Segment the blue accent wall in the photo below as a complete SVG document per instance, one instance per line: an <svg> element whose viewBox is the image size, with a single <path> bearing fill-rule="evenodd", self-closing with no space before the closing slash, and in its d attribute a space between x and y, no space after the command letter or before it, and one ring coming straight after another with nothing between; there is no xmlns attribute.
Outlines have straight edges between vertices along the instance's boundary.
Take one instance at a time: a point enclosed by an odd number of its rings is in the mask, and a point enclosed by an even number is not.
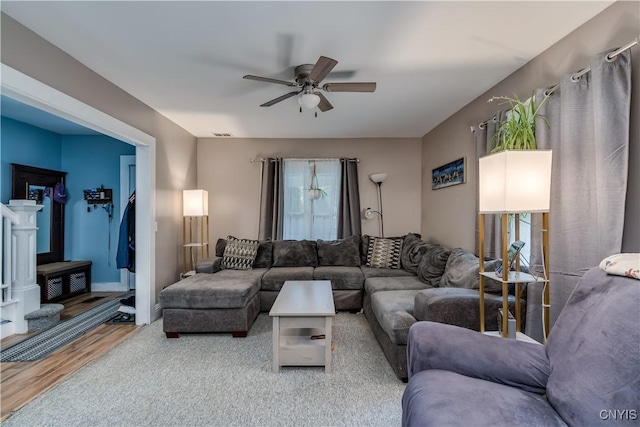
<svg viewBox="0 0 640 427"><path fill-rule="evenodd" d="M12 163L20 164L55 170L60 170L61 150L61 135L11 119L1 116L0 129L0 199L2 203L7 204L11 198ZM43 219L46 215L50 216L50 211L47 209L51 202L49 198L45 203L45 209L37 213L36 221L39 229L37 235L37 253L49 252L50 242L50 221Z"/></svg>
<svg viewBox="0 0 640 427"><path fill-rule="evenodd" d="M11 163L15 163L54 170L61 170L61 146L62 136L58 134L1 116L0 127L0 161L1 171L0 199L2 203L7 204L11 197Z"/></svg>
<svg viewBox="0 0 640 427"><path fill-rule="evenodd" d="M120 155L135 155L135 147L104 135L94 136L62 135L2 116L0 124L0 199L2 203L8 203L11 196L11 163L15 163L66 172L67 202L65 206L65 249L64 260L92 260L92 282L120 282L120 274L115 261L118 241L120 202ZM100 204L95 209L84 200L83 189L94 189L102 185L113 190L113 216L110 222L107 211Z"/></svg>
<svg viewBox="0 0 640 427"><path fill-rule="evenodd" d="M67 186L68 198L65 210L65 259L92 260L92 282L120 282L120 274L115 262L118 241L120 202L120 155L135 155L135 147L106 136L62 136L62 170L67 171ZM111 221L104 205L90 205L84 200L83 189L95 189L101 186L113 190L113 213Z"/></svg>

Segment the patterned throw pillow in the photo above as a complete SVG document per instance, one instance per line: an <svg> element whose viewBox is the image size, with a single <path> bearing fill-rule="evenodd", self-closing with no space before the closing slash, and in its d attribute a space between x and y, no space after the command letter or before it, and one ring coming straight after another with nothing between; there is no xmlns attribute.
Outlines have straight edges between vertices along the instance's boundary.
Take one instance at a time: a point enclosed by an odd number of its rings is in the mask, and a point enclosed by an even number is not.
<svg viewBox="0 0 640 427"><path fill-rule="evenodd" d="M391 238L369 237L366 266L377 268L384 268L399 269L401 266L401 257L403 242L403 238Z"/></svg>
<svg viewBox="0 0 640 427"><path fill-rule="evenodd" d="M247 270L252 269L256 258L259 244L259 240L238 239L232 236L228 236L222 259L221 268L224 269Z"/></svg>

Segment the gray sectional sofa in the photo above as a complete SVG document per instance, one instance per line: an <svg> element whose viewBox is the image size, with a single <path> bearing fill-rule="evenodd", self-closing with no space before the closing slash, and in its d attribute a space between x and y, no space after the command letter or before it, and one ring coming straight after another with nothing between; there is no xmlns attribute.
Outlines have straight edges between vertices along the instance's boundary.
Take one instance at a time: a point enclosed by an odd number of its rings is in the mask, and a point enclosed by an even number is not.
<svg viewBox="0 0 640 427"><path fill-rule="evenodd" d="M394 238L400 249L401 268L379 268L368 266L373 261L367 258L371 237L366 235L333 241L261 241L251 270L232 270L220 268L226 242L221 238L216 245L216 256L198 263L195 275L167 287L160 293L160 302L163 309L163 327L167 337L178 337L180 333L199 332L230 332L236 337L245 336L260 311L269 312L284 282L288 280L331 280L336 310L358 312L362 309L374 334L396 374L402 381L407 379L406 345L409 328L417 321L427 320L479 330L478 258L463 249L452 249L422 241L417 233ZM486 328L497 329L497 313L502 301L499 288L489 288L485 297ZM492 263L485 263L485 268L493 268ZM509 304L516 304L512 297Z"/></svg>

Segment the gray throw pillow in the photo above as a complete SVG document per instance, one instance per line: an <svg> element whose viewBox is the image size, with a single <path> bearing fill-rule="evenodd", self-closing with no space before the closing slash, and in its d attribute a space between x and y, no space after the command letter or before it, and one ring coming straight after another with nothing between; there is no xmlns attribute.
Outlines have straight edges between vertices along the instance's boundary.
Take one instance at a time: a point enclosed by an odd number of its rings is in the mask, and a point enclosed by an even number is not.
<svg viewBox="0 0 640 427"><path fill-rule="evenodd" d="M254 264L254 268L269 268L273 265L272 248L272 242L268 240L261 241L258 247L257 254Z"/></svg>
<svg viewBox="0 0 640 427"><path fill-rule="evenodd" d="M273 267L285 267L308 266L316 267L318 263L316 245L316 241L300 240L302 241L287 240L282 241L273 241Z"/></svg>
<svg viewBox="0 0 640 427"><path fill-rule="evenodd" d="M444 273L440 280L440 287L454 287L472 289L479 289L479 259L473 254L461 248L454 248L451 252L446 264ZM502 289L500 281L492 280L485 280L485 292L492 293L500 293ZM485 271L494 271L496 266L501 260L485 261Z"/></svg>
<svg viewBox="0 0 640 427"><path fill-rule="evenodd" d="M219 257L223 257L225 247L227 242L226 239L219 238L216 243L215 248L215 256Z"/></svg>
<svg viewBox="0 0 640 427"><path fill-rule="evenodd" d="M330 241L317 240L317 246L318 264L321 266L361 266L360 247L360 238L356 234L348 238Z"/></svg>
<svg viewBox="0 0 640 427"><path fill-rule="evenodd" d="M417 274L418 268L423 255L427 248L428 243L421 240L418 235L411 233L405 237L402 250L401 261L402 268L409 272Z"/></svg>
<svg viewBox="0 0 640 427"><path fill-rule="evenodd" d="M438 287L447 265L448 260L453 250L436 244L426 243L419 248L424 250L424 252L417 269L416 273L422 281L429 284L434 287Z"/></svg>
<svg viewBox="0 0 640 427"><path fill-rule="evenodd" d="M370 237L367 255L367 261L366 266L376 268L382 268L399 269L401 266L401 255L404 238L390 238Z"/></svg>
<svg viewBox="0 0 640 427"><path fill-rule="evenodd" d="M246 270L252 269L256 257L259 244L258 240L238 239L228 235L222 259L221 268L223 269Z"/></svg>
<svg viewBox="0 0 640 427"><path fill-rule="evenodd" d="M365 234L360 236L360 242L361 240L360 247L361 261L361 265L366 265L369 241L370 236Z"/></svg>

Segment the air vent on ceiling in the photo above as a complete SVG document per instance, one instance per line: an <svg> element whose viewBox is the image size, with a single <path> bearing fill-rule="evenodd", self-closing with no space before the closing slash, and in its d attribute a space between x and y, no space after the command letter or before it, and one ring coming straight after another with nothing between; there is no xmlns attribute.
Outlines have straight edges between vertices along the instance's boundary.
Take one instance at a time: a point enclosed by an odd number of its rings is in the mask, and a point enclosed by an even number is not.
<svg viewBox="0 0 640 427"><path fill-rule="evenodd" d="M213 135L216 137L225 138L230 138L234 136L230 133L214 132L213 131Z"/></svg>

